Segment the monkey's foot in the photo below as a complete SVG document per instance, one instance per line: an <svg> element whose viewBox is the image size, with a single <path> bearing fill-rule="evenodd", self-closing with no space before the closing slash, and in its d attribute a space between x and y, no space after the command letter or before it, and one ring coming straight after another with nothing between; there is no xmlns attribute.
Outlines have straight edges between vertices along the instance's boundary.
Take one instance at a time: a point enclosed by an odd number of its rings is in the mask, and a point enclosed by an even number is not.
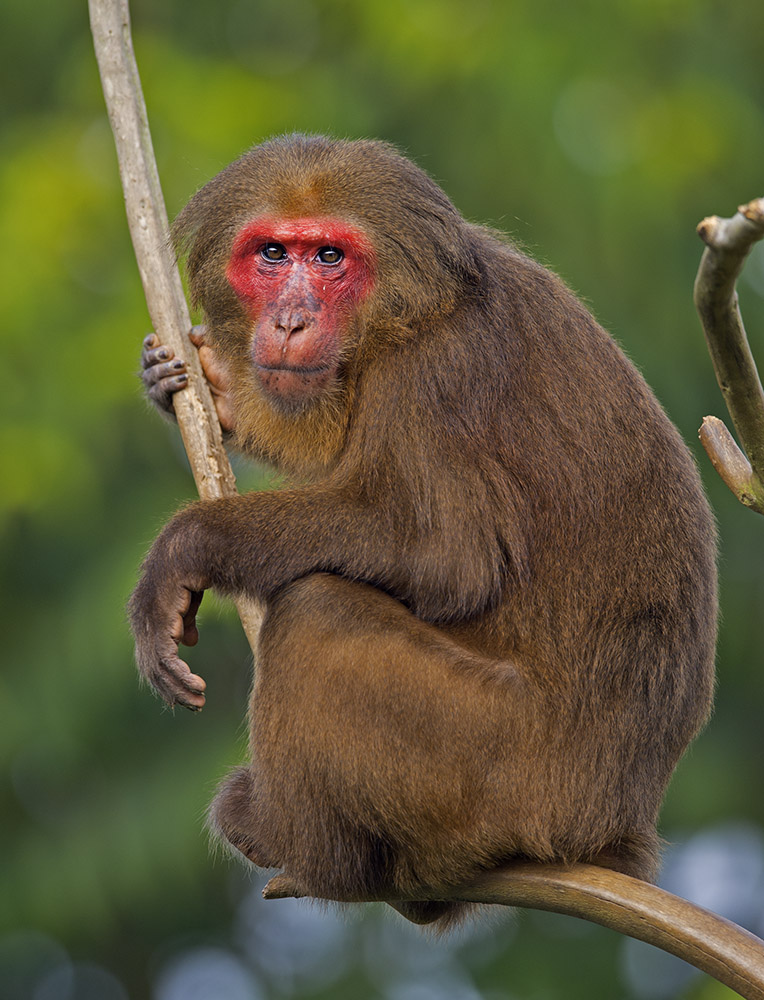
<svg viewBox="0 0 764 1000"><path fill-rule="evenodd" d="M284 872L271 878L264 888L262 894L264 899L293 898L302 898L308 896L309 894L300 883Z"/></svg>
<svg viewBox="0 0 764 1000"><path fill-rule="evenodd" d="M388 901L389 905L408 920L415 924L424 925L431 923L440 919L445 915L453 911L455 907L453 902L433 900L429 901Z"/></svg>

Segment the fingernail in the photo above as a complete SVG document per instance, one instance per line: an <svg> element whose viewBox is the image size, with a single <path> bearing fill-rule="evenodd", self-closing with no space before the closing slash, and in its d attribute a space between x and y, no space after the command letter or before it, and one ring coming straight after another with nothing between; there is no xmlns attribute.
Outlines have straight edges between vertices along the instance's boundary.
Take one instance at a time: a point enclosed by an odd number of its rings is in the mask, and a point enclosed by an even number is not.
<svg viewBox="0 0 764 1000"><path fill-rule="evenodd" d="M177 385L181 385L185 384L188 380L188 376L186 373L176 376L174 380Z"/></svg>
<svg viewBox="0 0 764 1000"><path fill-rule="evenodd" d="M165 360L165 359L169 358L169 353L167 349L163 348L157 352L157 358L161 360Z"/></svg>
<svg viewBox="0 0 764 1000"><path fill-rule="evenodd" d="M176 359L172 364L172 368L176 370L178 370L184 367L184 362L180 359Z"/></svg>

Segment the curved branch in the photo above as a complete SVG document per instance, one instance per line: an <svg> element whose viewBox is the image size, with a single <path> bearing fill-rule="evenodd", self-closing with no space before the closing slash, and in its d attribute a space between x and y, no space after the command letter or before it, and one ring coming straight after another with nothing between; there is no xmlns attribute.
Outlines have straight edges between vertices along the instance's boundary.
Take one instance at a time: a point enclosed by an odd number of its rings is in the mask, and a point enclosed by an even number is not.
<svg viewBox="0 0 764 1000"><path fill-rule="evenodd" d="M89 0L91 27L105 98L116 146L129 226L152 325L161 341L186 360L189 379L187 388L175 396L174 406L178 424L197 488L203 500L236 494L235 479L223 444L220 426L209 390L195 349L188 339L191 322L178 269L171 249L168 220L154 155L143 96L131 39L128 0ZM235 602L252 649L256 647L261 615L254 602L242 598Z"/></svg>
<svg viewBox="0 0 764 1000"><path fill-rule="evenodd" d="M764 1000L764 941L728 920L662 889L618 872L587 864L563 865L522 863L486 872L470 883L454 888L445 899L539 909L582 918L651 944L679 957L733 989L747 1000ZM284 874L272 878L262 893L268 899L305 896L298 884Z"/></svg>
<svg viewBox="0 0 764 1000"><path fill-rule="evenodd" d="M681 958L733 989L747 1000L764 1000L764 941L728 920L657 887L620 873L588 865L561 866L527 864L485 874L460 897L482 902L537 908L584 918L656 946Z"/></svg>
<svg viewBox="0 0 764 1000"><path fill-rule="evenodd" d="M734 444L726 428L722 431L716 424L701 429L701 439L715 467L730 488L745 505L764 515L764 392L748 342L739 308L735 284L753 244L764 237L764 197L741 207L734 217L725 220L715 216L703 219L697 231L707 246L702 257L694 287L694 301L702 323L717 378L729 412L750 463L746 469L746 457Z"/></svg>

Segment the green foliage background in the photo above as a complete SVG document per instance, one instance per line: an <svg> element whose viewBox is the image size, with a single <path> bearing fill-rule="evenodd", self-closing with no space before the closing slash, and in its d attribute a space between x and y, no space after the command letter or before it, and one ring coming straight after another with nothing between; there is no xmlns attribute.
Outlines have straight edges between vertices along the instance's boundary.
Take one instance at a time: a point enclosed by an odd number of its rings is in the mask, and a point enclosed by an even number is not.
<svg viewBox="0 0 764 1000"><path fill-rule="evenodd" d="M433 967L420 987L377 967L367 954L388 932L389 919L371 909L363 925L349 924L336 976L295 981L287 964L268 978L258 966L258 939L232 941L232 922L251 886L235 866L210 854L201 820L216 780L242 756L250 655L231 613L209 601L195 663L203 663L211 695L202 717L169 713L136 684L123 608L141 558L156 529L194 489L175 433L147 411L134 373L148 321L124 217L115 158L90 39L85 2L5 0L0 18L0 270L3 292L0 381L0 516L2 571L0 978L14 1000L149 997L166 960L192 946L228 948L254 967L251 997L633 997L621 939L609 932L528 914L456 949L462 993L432 986L446 953L408 929L395 931ZM764 5L703 0L586 0L573 4L488 0L134 0L135 42L168 209L173 216L192 192L244 149L270 134L295 129L393 140L442 183L466 217L500 227L561 274L585 298L643 371L696 453L721 529L722 619L716 716L679 769L663 811L663 833L674 842L733 821L758 836L764 821L764 669L764 522L735 504L698 449L696 429L707 411L725 416L690 296L701 248L693 228L704 214L732 214L738 203L764 193L764 75L761 52ZM752 341L764 359L764 255L760 247L749 262L739 293ZM729 993L705 978L678 986L676 995L719 998ZM241 486L261 485L263 472L241 468ZM72 959L69 979L39 977Z"/></svg>

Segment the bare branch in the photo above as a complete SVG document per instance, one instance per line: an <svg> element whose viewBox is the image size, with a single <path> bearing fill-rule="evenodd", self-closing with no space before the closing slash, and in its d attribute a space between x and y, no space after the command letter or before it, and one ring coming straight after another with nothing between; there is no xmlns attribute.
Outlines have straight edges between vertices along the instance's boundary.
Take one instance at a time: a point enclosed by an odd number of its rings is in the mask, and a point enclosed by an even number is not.
<svg viewBox="0 0 764 1000"><path fill-rule="evenodd" d="M186 361L189 374L188 387L174 397L174 406L180 431L200 496L207 500L236 493L235 479L223 445L221 430L212 399L195 349L188 339L191 322L178 269L170 246L169 227L149 130L145 106L131 39L128 0L89 0L91 27L105 98L116 146L129 226L152 325L160 340ZM235 601L253 652L256 647L261 615L257 605L245 598Z"/></svg>
<svg viewBox="0 0 764 1000"><path fill-rule="evenodd" d="M724 447L716 447L721 441L719 428L701 434L701 438L717 470L739 499L754 510L764 514L764 392L748 342L739 308L735 284L753 244L764 237L764 197L740 207L737 214L728 220L713 216L705 219L698 225L698 232L706 245L695 282L694 299L703 327L717 378L729 412L751 467L743 489L739 460L726 441ZM724 466L728 459L734 463L728 469Z"/></svg>
<svg viewBox="0 0 764 1000"><path fill-rule="evenodd" d="M525 864L487 873L460 893L459 897L481 902L536 908L581 917L654 945L683 959L731 988L748 1000L764 1000L764 941L727 920L655 886L619 873L589 865L564 866Z"/></svg>
<svg viewBox="0 0 764 1000"><path fill-rule="evenodd" d="M683 959L731 988L748 1000L764 1000L764 941L737 925L699 906L655 886L614 871L587 864L563 865L522 863L487 872L472 882L455 888L446 896L439 894L437 898L547 910L585 919L654 945ZM267 899L305 896L303 888L284 873L270 880L262 894Z"/></svg>

